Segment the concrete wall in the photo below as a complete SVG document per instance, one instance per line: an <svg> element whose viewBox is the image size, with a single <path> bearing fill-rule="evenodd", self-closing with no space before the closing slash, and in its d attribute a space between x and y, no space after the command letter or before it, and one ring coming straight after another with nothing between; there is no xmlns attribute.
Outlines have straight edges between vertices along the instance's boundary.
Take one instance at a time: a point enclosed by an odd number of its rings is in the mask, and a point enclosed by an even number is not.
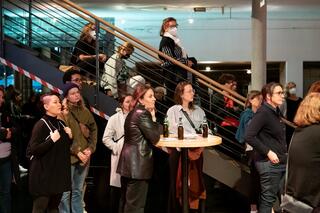
<svg viewBox="0 0 320 213"><path fill-rule="evenodd" d="M190 56L194 56L200 61L222 61L231 62L251 61L251 21L250 17L239 17L229 19L225 18L194 18L194 24L188 24L188 15L184 16L180 14L172 14L172 16L177 17L179 25L178 32ZM285 72L284 83L290 81L296 82L298 86L297 91L301 97L303 90L303 61L320 61L320 19L315 18L302 20L303 19L289 19L278 18L267 20L267 61L278 61L285 62ZM136 16L129 16L125 18L115 15L116 25L157 49L160 41L159 32L160 26L162 19L170 15L148 15L140 19Z"/></svg>

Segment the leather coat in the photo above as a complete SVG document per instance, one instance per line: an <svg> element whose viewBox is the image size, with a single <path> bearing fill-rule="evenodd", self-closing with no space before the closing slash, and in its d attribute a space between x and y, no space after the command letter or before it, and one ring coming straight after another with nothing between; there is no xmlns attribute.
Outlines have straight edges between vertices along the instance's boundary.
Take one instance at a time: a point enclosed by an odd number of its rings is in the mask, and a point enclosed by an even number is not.
<svg viewBox="0 0 320 213"><path fill-rule="evenodd" d="M128 178L137 179L149 179L152 177L153 169L153 157L152 146L158 142L160 138L160 134L158 124L152 120L151 113L145 109L142 105L138 104L128 115L125 121L124 130L125 128L124 145L120 157L118 165L117 171L120 175Z"/></svg>

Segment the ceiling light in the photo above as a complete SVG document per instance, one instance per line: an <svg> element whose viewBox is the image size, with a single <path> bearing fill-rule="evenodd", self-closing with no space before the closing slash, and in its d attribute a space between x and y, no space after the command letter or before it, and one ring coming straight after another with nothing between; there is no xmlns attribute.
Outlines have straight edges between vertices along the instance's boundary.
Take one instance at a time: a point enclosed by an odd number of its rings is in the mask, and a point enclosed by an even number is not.
<svg viewBox="0 0 320 213"><path fill-rule="evenodd" d="M190 18L189 17L188 22L189 24L193 24L194 23L194 19Z"/></svg>

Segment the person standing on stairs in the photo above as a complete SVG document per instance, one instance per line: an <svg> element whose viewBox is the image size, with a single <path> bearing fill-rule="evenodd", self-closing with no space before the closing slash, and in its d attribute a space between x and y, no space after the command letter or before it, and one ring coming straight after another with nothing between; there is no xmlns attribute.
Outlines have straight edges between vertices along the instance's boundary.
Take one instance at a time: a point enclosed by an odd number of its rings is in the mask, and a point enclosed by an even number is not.
<svg viewBox="0 0 320 213"><path fill-rule="evenodd" d="M76 43L74 48L70 62L71 62L71 65L75 65L79 67L82 75L86 76L90 79L95 79L96 73L96 52L95 48L96 44L96 28L95 24L91 23L87 23L83 28L79 39ZM106 54L100 53L99 56L99 69L101 70L107 58Z"/></svg>
<svg viewBox="0 0 320 213"><path fill-rule="evenodd" d="M167 55L188 66L188 67L192 67L193 63L191 60L188 60L186 51L182 45L181 41L177 33L178 25L176 19L172 17L167 17L169 18L164 19L160 30L161 42L160 40L159 51L160 51ZM187 80L188 75L186 70L174 64L170 61L160 56L158 57L163 61L162 66L165 78L165 83L167 90L167 95L173 104L174 93L177 83Z"/></svg>
<svg viewBox="0 0 320 213"><path fill-rule="evenodd" d="M126 42L121 45L118 48L117 52L111 56L105 64L104 68L104 72L101 78L100 83L100 84L103 89L103 90L110 89L114 98L121 98L127 92L126 90L127 84L126 86L127 81L129 78L129 69L126 64L125 60L129 58L134 51L134 47L131 43L127 42Z"/></svg>

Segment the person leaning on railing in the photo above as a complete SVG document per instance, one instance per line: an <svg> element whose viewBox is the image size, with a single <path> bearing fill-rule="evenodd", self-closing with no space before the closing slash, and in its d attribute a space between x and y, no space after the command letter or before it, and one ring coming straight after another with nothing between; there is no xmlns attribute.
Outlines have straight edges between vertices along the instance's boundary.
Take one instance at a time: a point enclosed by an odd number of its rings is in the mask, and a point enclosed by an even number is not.
<svg viewBox="0 0 320 213"><path fill-rule="evenodd" d="M72 54L71 61L70 61L72 65L75 65L79 67L82 75L86 76L91 79L95 79L91 76L95 76L96 72L96 53L95 46L96 38L95 25L91 23L87 23L83 28L79 39L76 43ZM99 60L100 64L99 67L102 68L107 58L108 57L104 54L100 53L99 56Z"/></svg>

